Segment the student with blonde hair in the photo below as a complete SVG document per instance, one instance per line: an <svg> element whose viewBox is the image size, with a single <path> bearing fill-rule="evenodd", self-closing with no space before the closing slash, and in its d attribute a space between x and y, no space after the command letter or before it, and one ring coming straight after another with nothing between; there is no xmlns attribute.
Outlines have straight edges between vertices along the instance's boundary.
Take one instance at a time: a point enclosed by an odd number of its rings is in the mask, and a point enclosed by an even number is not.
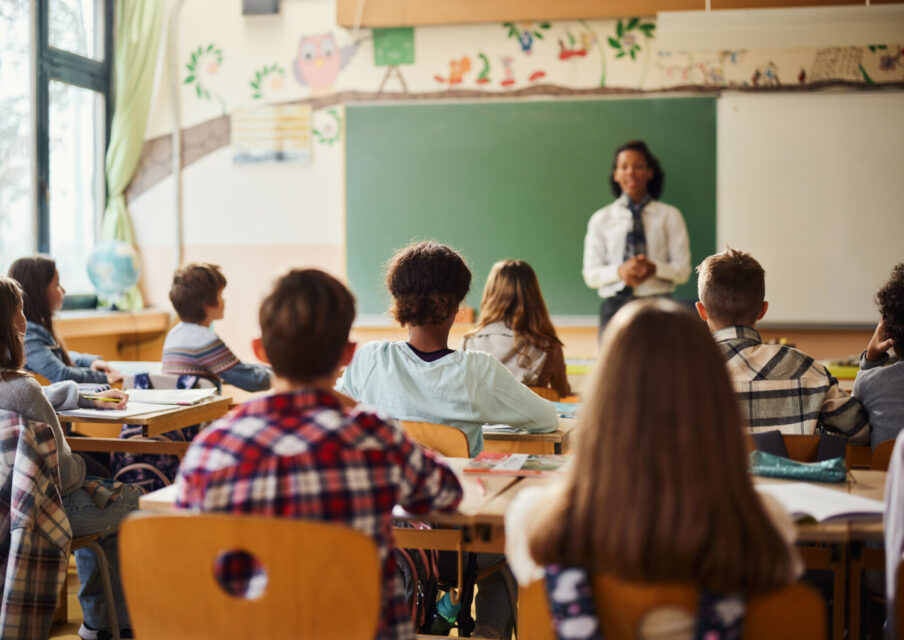
<svg viewBox="0 0 904 640"><path fill-rule="evenodd" d="M481 302L479 324L465 335L462 345L463 350L484 351L495 356L523 383L530 386L550 387L565 397L572 393L567 379L563 348L549 316L536 274L530 265L522 260L503 260L494 264L487 279Z"/></svg>
<svg viewBox="0 0 904 640"><path fill-rule="evenodd" d="M583 568L588 574L605 573L629 582L693 584L712 594L757 594L781 587L795 580L802 566L791 544L795 527L779 505L758 496L749 477L742 418L721 356L703 324L680 304L663 298L632 302L615 316L603 336L599 360L607 365L597 367L580 415L573 467L556 486L521 491L506 516L506 542L509 565L522 585L544 576L543 566L560 565ZM677 621L692 632L693 620Z"/></svg>

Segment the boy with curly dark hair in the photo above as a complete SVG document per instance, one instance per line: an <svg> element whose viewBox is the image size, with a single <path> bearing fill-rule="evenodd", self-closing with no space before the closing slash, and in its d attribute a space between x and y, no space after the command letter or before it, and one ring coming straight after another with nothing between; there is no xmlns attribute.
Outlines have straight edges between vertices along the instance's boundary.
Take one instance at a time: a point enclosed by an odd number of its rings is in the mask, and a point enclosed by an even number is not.
<svg viewBox="0 0 904 640"><path fill-rule="evenodd" d="M467 435L471 457L483 450L482 424L502 423L536 432L554 431L559 425L554 406L540 398L521 383L494 357L482 352L456 351L448 348L448 338L456 313L470 286L471 272L460 254L449 246L433 242L421 242L398 251L389 262L386 283L392 298L391 312L397 322L409 331L408 342L375 341L361 347L339 381L337 389L398 419L454 425Z"/></svg>
<svg viewBox="0 0 904 640"><path fill-rule="evenodd" d="M482 423L501 423L535 432L553 432L559 424L554 405L535 394L523 384L494 356L480 351L455 351L448 348L448 338L456 313L470 286L471 272L460 254L449 246L433 242L421 242L400 250L390 259L386 282L393 300L391 312L400 325L409 327L408 342L373 341L360 348L338 382L337 390L400 420L410 420L452 425L467 434L471 457L483 450ZM493 572L477 582L476 625L472 637L497 638L510 637L515 614L510 603L515 600L515 585L505 569ZM497 554L477 554L478 568L484 568L505 559Z"/></svg>
<svg viewBox="0 0 904 640"><path fill-rule="evenodd" d="M904 364L898 359L904 351L904 262L894 266L889 280L878 292L876 298L880 313L880 320L867 348L861 356L860 371L854 384L853 395L859 399L867 411L872 429L870 445L874 448L883 441L892 440L904 429ZM892 356L888 351L893 348L896 355Z"/></svg>

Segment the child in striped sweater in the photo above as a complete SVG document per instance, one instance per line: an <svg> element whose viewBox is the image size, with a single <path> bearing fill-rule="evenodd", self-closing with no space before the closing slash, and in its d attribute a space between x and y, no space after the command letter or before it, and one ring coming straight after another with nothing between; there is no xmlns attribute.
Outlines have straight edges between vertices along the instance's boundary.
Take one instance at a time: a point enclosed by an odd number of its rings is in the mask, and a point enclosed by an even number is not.
<svg viewBox="0 0 904 640"><path fill-rule="evenodd" d="M269 368L260 365L242 363L221 339L210 328L212 321L224 318L225 303L222 294L227 282L217 265L205 263L191 263L175 271L170 292L170 299L181 321L169 331L164 343L162 358L162 369L164 373L178 375L188 374L208 378L220 388L222 381L248 391L257 391L269 389L271 384Z"/></svg>

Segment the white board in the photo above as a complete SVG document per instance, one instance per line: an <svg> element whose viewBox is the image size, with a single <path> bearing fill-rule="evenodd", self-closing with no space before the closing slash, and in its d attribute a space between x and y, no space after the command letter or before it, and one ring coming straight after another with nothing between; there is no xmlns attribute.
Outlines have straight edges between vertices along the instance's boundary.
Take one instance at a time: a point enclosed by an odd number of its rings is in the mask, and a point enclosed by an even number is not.
<svg viewBox="0 0 904 640"><path fill-rule="evenodd" d="M904 260L904 91L859 91L839 93L723 94L718 104L717 179L717 247L731 246L751 253L766 270L766 296L770 306L762 324L821 326L858 326L874 324L878 318L874 297L895 264Z"/></svg>

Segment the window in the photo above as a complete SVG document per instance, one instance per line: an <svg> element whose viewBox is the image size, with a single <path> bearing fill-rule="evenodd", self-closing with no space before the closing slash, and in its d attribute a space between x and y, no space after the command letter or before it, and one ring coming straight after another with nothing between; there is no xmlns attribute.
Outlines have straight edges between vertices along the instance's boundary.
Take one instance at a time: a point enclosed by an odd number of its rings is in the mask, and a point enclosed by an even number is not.
<svg viewBox="0 0 904 640"><path fill-rule="evenodd" d="M0 268L4 274L14 259L37 252L50 254L57 262L63 284L72 293L93 291L85 270L86 259L96 242L105 201L104 156L111 115L111 88L113 0L0 0L0 115L0 228Z"/></svg>
<svg viewBox="0 0 904 640"><path fill-rule="evenodd" d="M28 0L1 0L0 5L0 269L4 275L13 259L35 251L36 244L33 193L33 139L34 124L31 100L31 91L33 74L30 54L31 12Z"/></svg>

